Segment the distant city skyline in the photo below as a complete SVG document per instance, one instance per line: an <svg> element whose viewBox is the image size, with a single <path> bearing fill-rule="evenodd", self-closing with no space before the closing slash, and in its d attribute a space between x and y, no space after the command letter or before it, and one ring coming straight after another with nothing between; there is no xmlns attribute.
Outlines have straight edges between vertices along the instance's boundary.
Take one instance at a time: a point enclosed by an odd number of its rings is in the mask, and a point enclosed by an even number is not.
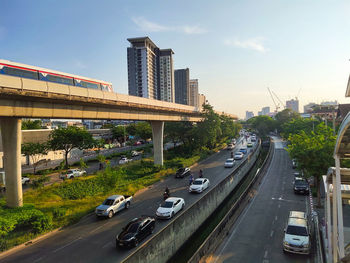
<svg viewBox="0 0 350 263"><path fill-rule="evenodd" d="M301 111L303 106L311 102L319 104L323 101L336 101L349 104L350 100L345 98L345 92L350 70L350 19L348 19L349 1L342 0L333 2L323 0L307 2L303 1L257 0L240 2L225 0L219 2L205 1L183 1L169 2L157 0L150 2L129 2L116 1L112 2L78 1L67 1L53 2L38 0L35 5L29 2L16 0L3 2L0 12L0 34L1 58L22 63L112 82L115 92L128 94L127 54L125 50L130 45L126 39L141 36L148 36L161 47L175 49L174 68L190 68L191 77L200 79L200 91L216 110L235 114L244 119L246 110L257 112L267 105L274 111L274 105L266 88L270 87L283 102L298 97Z"/></svg>

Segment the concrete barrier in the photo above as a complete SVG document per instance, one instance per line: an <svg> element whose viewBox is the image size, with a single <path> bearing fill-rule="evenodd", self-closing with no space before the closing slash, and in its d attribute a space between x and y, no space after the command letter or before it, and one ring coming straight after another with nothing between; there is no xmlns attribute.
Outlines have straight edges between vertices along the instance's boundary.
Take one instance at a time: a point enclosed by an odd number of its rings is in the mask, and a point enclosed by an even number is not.
<svg viewBox="0 0 350 263"><path fill-rule="evenodd" d="M186 241L199 227L215 210L222 202L235 188L241 180L248 172L254 164L260 152L261 146L260 142L253 152L249 154L248 158L244 161L227 177L217 185L211 189L196 202L178 216L168 225L146 242L137 250L126 258L123 262L127 263L138 262L150 262L154 263L159 262L165 262L171 258Z"/></svg>

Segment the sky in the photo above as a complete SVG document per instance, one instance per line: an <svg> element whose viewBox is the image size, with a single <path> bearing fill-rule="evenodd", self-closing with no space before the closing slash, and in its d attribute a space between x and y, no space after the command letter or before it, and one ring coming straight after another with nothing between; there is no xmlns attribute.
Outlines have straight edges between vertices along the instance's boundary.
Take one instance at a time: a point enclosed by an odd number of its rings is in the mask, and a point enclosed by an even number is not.
<svg viewBox="0 0 350 263"><path fill-rule="evenodd" d="M302 106L310 102L337 101L341 103L350 103L350 98L345 98L345 92L350 71L350 1L346 0L333 1L319 0L224 0L218 1L206 0L178 1L158 0L149 1L133 0L104 0L96 1L86 0L62 1L44 0L29 1L13 0L0 0L0 58L18 62L112 82L115 92L128 94L127 57L128 38L147 36L160 48L171 48L174 52L174 68L190 68L190 77L199 79L199 91L206 95L209 102L217 110L235 114L244 119L246 110L256 112L269 105L273 111L275 107L266 87L270 87L282 101L299 97L301 112Z"/></svg>

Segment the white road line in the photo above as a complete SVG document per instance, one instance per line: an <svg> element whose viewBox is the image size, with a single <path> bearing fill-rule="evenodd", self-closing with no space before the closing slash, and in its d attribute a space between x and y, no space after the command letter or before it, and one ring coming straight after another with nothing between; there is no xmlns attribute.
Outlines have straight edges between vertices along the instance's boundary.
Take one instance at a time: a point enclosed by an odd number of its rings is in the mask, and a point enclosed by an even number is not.
<svg viewBox="0 0 350 263"><path fill-rule="evenodd" d="M113 243L111 241L107 243L102 247L103 249L107 247Z"/></svg>
<svg viewBox="0 0 350 263"><path fill-rule="evenodd" d="M280 208L280 206L282 205L278 204L278 208Z"/></svg>
<svg viewBox="0 0 350 263"><path fill-rule="evenodd" d="M108 222L96 228L89 232L90 234L105 226Z"/></svg>
<svg viewBox="0 0 350 263"><path fill-rule="evenodd" d="M44 257L45 256L43 256L39 258L32 262L35 263L41 261Z"/></svg>
<svg viewBox="0 0 350 263"><path fill-rule="evenodd" d="M83 238L81 237L78 238L72 241L61 247L60 247L53 251L55 253L60 250L61 250L77 241Z"/></svg>
<svg viewBox="0 0 350 263"><path fill-rule="evenodd" d="M265 250L264 257L265 258L267 258L268 252L269 251Z"/></svg>
<svg viewBox="0 0 350 263"><path fill-rule="evenodd" d="M273 229L270 233L270 237L272 237L274 233Z"/></svg>
<svg viewBox="0 0 350 263"><path fill-rule="evenodd" d="M275 217L275 221L277 221L278 217L276 215Z"/></svg>
<svg viewBox="0 0 350 263"><path fill-rule="evenodd" d="M255 195L254 195L249 205L241 216L238 223L235 227L234 231L233 231L223 247L220 251L218 255L215 259L214 263L215 263L218 261L219 257L227 246L239 227L239 226L245 217L250 208L254 202L256 198L257 194ZM267 174L269 174L271 168L271 164L273 161L275 157L275 154L273 154L272 159L270 163L269 167L258 189L259 191L262 186L263 186L265 182L267 177L268 177Z"/></svg>

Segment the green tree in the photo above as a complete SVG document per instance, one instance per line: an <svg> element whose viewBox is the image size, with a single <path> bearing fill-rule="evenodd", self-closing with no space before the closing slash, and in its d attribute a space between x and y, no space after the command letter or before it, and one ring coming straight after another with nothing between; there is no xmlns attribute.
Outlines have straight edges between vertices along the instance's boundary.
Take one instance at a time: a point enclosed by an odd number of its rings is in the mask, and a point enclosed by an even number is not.
<svg viewBox="0 0 350 263"><path fill-rule="evenodd" d="M251 118L246 122L251 125L249 127L257 131L258 134L262 137L266 136L269 132L271 132L275 129L276 125L276 121L272 119L272 118L268 116L262 115L263 116L258 116Z"/></svg>
<svg viewBox="0 0 350 263"><path fill-rule="evenodd" d="M300 133L298 132L304 131L305 133L309 133L314 130L314 129L320 122L320 121L309 118L296 118L282 125L282 132L281 134L284 139L288 139L290 135Z"/></svg>
<svg viewBox="0 0 350 263"><path fill-rule="evenodd" d="M97 159L99 162L99 169L101 170L103 167L103 165L106 161L106 157L103 155L99 154L97 157Z"/></svg>
<svg viewBox="0 0 350 263"><path fill-rule="evenodd" d="M136 124L134 123L132 123L126 126L126 130L127 134L133 136L137 135L137 133Z"/></svg>
<svg viewBox="0 0 350 263"><path fill-rule="evenodd" d="M127 136L126 131L126 130L125 126L119 125L112 128L112 134L113 138L118 140L120 142L125 140L123 139Z"/></svg>
<svg viewBox="0 0 350 263"><path fill-rule="evenodd" d="M299 133L290 135L289 140L291 143L288 147L288 151L291 157L297 161L298 169L304 172L305 176L308 177L312 176L315 178L317 190L317 203L320 207L320 183L322 175L326 174L329 167L334 166L334 160L332 155L335 147L336 137L333 133L332 129L325 126L324 123L320 123L315 129L316 130L309 133L302 131Z"/></svg>
<svg viewBox="0 0 350 263"><path fill-rule="evenodd" d="M52 131L49 137L49 144L52 150L65 150L65 167L68 168L68 155L73 148L77 148L81 150L93 147L95 145L95 141L90 133L86 129L82 129L75 126L69 126L66 128L59 128Z"/></svg>
<svg viewBox="0 0 350 263"><path fill-rule="evenodd" d="M152 131L150 123L146 122L138 122L136 125L136 133L141 139L146 140L152 137Z"/></svg>
<svg viewBox="0 0 350 263"><path fill-rule="evenodd" d="M301 118L299 113L296 112L290 109L284 109L283 111L279 112L275 115L276 125L276 127L279 133L280 131L281 133L283 124L290 122L292 119L296 119Z"/></svg>
<svg viewBox="0 0 350 263"><path fill-rule="evenodd" d="M22 122L21 129L23 130L27 130L42 129L42 121L40 120L23 120Z"/></svg>
<svg viewBox="0 0 350 263"><path fill-rule="evenodd" d="M80 158L79 162L79 166L81 169L85 169L89 167L88 166L84 160L82 159L84 158Z"/></svg>
<svg viewBox="0 0 350 263"><path fill-rule="evenodd" d="M195 133L197 136L197 140L196 140L200 145L205 146L211 149L215 148L216 144L218 140L221 137L222 133L221 126L221 121L219 115L214 111L213 107L209 104L205 104L204 106L203 104L203 113L202 113L204 120L201 122L197 124L196 132Z"/></svg>
<svg viewBox="0 0 350 263"><path fill-rule="evenodd" d="M23 155L29 156L32 162L33 168L33 173L36 174L36 169L39 163L40 158L44 155L46 155L48 151L48 147L46 143L35 143L29 142L31 143L26 143L22 144L21 149Z"/></svg>

